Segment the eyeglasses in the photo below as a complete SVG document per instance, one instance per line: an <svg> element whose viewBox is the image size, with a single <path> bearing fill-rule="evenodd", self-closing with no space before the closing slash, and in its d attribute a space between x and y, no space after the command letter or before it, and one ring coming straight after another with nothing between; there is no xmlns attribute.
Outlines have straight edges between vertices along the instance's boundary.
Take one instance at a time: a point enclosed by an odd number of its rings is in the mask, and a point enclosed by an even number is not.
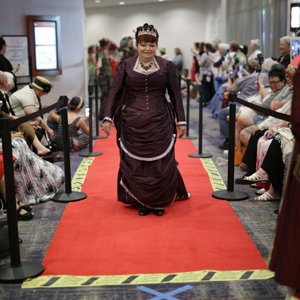
<svg viewBox="0 0 300 300"><path fill-rule="evenodd" d="M275 85L279 83L280 82L282 81L280 80L276 81L269 81L269 85Z"/></svg>

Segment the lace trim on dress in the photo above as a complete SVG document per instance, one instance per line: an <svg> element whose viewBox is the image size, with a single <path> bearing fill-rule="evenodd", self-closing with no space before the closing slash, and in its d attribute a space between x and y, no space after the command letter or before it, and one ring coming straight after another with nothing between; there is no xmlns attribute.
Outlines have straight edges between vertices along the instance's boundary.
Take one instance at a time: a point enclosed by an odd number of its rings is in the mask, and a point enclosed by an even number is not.
<svg viewBox="0 0 300 300"><path fill-rule="evenodd" d="M140 204L150 209L153 209L154 207L148 205L140 201L129 189L125 184L123 181L123 180L121 177L120 184L124 189L126 193Z"/></svg>
<svg viewBox="0 0 300 300"><path fill-rule="evenodd" d="M127 150L122 142L121 138L119 138L120 144L121 147L124 152L130 157L137 160L144 161L153 161L158 160L166 156L171 150L174 145L176 136L177 135L173 134L172 139L169 146L168 147L165 152L160 155L153 157L145 157L137 156L131 153Z"/></svg>

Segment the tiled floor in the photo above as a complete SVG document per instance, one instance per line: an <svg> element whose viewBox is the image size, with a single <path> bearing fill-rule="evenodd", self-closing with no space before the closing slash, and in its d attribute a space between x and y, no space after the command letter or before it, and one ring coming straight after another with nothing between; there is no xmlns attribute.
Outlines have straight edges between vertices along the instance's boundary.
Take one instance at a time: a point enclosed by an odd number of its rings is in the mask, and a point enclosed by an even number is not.
<svg viewBox="0 0 300 300"><path fill-rule="evenodd" d="M148 285L148 292L144 291L138 286L112 286L83 288L39 289L21 289L21 284L0 284L0 299L35 299L39 300L62 299L112 299L116 300L127 299L133 300L138 299L180 299L184 300L229 299L273 299L284 299L285 289L275 284L273 280L247 281L207 282L184 284L172 284ZM22 261L36 261L41 262L46 252L66 204L49 201L34 207L35 216L31 222L19 222L19 233L24 242L20 246ZM273 211L278 207L278 203L258 203L251 200L255 193L247 186L235 186L235 190L247 191L251 197L244 201L231 202L232 206L249 234L265 259L269 256L273 238L276 216ZM212 153L214 162L218 157L227 158L217 147L222 141L219 136L218 121L210 117L209 108L204 108L203 137L203 152ZM198 102L191 100L190 135L197 135L198 121ZM72 173L74 173L81 159L77 154L72 153L71 158ZM226 182L227 164L216 165ZM241 176L241 171L235 168L236 177ZM8 258L0 261L0 266L9 261ZM193 143L198 147L198 140L194 139Z"/></svg>

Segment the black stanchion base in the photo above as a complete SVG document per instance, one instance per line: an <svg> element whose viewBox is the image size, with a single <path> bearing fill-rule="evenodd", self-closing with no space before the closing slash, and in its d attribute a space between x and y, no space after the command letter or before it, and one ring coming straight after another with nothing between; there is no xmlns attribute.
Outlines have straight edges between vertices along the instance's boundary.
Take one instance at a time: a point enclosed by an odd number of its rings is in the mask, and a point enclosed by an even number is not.
<svg viewBox="0 0 300 300"><path fill-rule="evenodd" d="M88 197L87 196L85 193L79 192L74 192L68 193L60 192L62 193L57 193L51 200L55 202L65 202L63 203L79 201L84 199Z"/></svg>
<svg viewBox="0 0 300 300"><path fill-rule="evenodd" d="M185 136L181 137L181 139L197 139L197 137L191 136Z"/></svg>
<svg viewBox="0 0 300 300"><path fill-rule="evenodd" d="M22 282L26 279L35 277L42 273L44 270L43 266L39 263L27 262L23 262L17 267L12 267L11 264L5 264L0 266L0 282L3 283L17 283Z"/></svg>
<svg viewBox="0 0 300 300"><path fill-rule="evenodd" d="M202 154L198 153L193 153L195 154L189 154L188 157L195 158L209 158L213 157L213 155L208 153L200 153Z"/></svg>
<svg viewBox="0 0 300 300"><path fill-rule="evenodd" d="M82 153L78 155L82 157L86 157L99 156L104 154L101 152L88 152L86 153Z"/></svg>
<svg viewBox="0 0 300 300"><path fill-rule="evenodd" d="M99 135L101 136L93 136L93 139L106 139L107 137L108 136L103 136Z"/></svg>
<svg viewBox="0 0 300 300"><path fill-rule="evenodd" d="M236 201L245 200L250 197L249 196L248 194L244 192L234 191L220 190L218 190L214 192L213 191L212 196L215 198L221 200L227 200Z"/></svg>

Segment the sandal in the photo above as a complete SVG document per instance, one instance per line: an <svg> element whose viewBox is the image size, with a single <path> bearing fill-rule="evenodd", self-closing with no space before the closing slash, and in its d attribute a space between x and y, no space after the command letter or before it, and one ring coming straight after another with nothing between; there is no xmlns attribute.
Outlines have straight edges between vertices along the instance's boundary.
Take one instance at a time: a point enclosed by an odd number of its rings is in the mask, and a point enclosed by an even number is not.
<svg viewBox="0 0 300 300"><path fill-rule="evenodd" d="M255 192L256 195L261 195L267 192L268 191L264 188L262 188L256 191Z"/></svg>
<svg viewBox="0 0 300 300"><path fill-rule="evenodd" d="M245 176L244 179L244 180L250 182L248 183L262 182L266 182L270 179L266 178L264 178L260 177L260 175L256 173L253 173L253 174L249 176Z"/></svg>
<svg viewBox="0 0 300 300"><path fill-rule="evenodd" d="M257 188L259 187L255 184L257 183L251 183L250 186L252 188Z"/></svg>
<svg viewBox="0 0 300 300"><path fill-rule="evenodd" d="M280 195L278 194L274 195L276 196L271 195L268 191L259 196L254 198L255 201L260 201L264 202L265 201L280 201Z"/></svg>
<svg viewBox="0 0 300 300"><path fill-rule="evenodd" d="M187 200L191 198L191 193L188 192L187 195L183 196L179 196L177 195L175 199L175 201Z"/></svg>

